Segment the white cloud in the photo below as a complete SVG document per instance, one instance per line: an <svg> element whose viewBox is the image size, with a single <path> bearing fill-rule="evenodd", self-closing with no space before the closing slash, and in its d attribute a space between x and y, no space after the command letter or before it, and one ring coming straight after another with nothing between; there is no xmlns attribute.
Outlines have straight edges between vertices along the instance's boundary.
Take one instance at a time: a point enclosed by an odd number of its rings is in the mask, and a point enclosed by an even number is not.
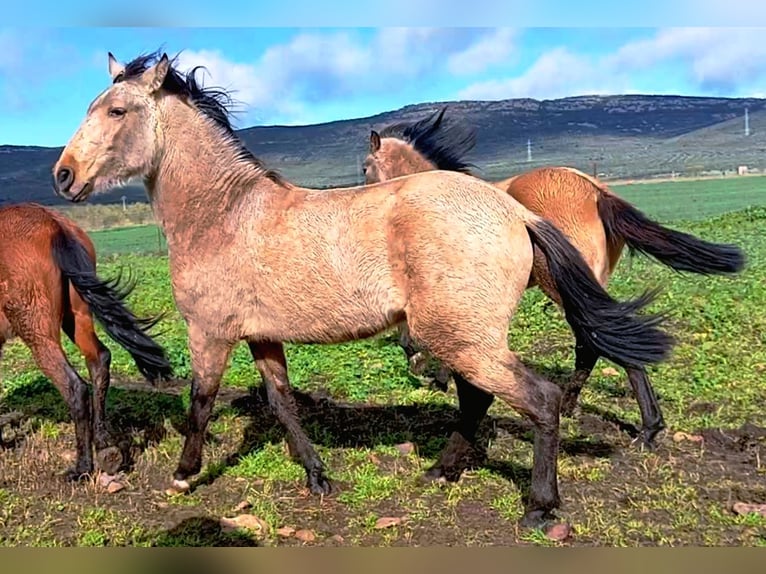
<svg viewBox="0 0 766 574"><path fill-rule="evenodd" d="M288 121L306 117L313 104L364 94L374 94L384 90L391 93L401 85L409 86L414 82L426 83L432 74L460 65L460 59L473 54L475 59L483 59L485 66L498 61L507 53L510 36L506 30L451 28L382 28L366 41L355 31L331 33L303 33L292 38L289 42L270 47L254 62L234 62L217 49L181 52L179 68L186 70L197 65L203 65L209 73L205 78L205 85L217 85L234 91L234 97L242 103L250 116ZM486 42L500 39L505 43L492 50Z"/></svg>
<svg viewBox="0 0 766 574"><path fill-rule="evenodd" d="M622 76L598 74L598 65L588 57L572 53L565 48L556 48L543 54L522 74L516 77L499 80L493 80L475 83L460 91L457 97L465 99L494 100L512 98L552 99L580 94L607 94L627 91L627 82Z"/></svg>
<svg viewBox="0 0 766 574"><path fill-rule="evenodd" d="M499 28L482 37L463 51L451 55L448 61L448 68L451 73L459 75L475 74L483 71L492 65L506 63L511 57L515 47L516 31L509 28Z"/></svg>
<svg viewBox="0 0 766 574"><path fill-rule="evenodd" d="M561 46L544 53L526 70L518 76L475 83L459 91L458 97L464 99L486 99L493 100L518 97L548 99L583 94L635 93L631 80L640 72L673 64L698 91L725 95L746 94L755 96L766 82L766 29L750 28L697 28L687 27L662 29L647 38L626 43L613 53L600 56L577 54Z"/></svg>
<svg viewBox="0 0 766 574"><path fill-rule="evenodd" d="M685 67L690 80L701 88L724 92L751 84L762 84L766 78L766 28L669 28L658 31L652 38L628 43L607 59L607 64L616 69L641 70L667 61L680 61Z"/></svg>

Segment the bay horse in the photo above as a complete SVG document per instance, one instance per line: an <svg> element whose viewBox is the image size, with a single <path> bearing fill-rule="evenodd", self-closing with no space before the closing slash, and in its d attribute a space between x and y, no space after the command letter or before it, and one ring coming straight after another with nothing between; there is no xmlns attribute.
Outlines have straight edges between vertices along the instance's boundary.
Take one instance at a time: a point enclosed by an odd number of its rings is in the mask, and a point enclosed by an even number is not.
<svg viewBox="0 0 766 574"><path fill-rule="evenodd" d="M142 375L152 382L172 376L171 366L163 350L147 333L159 318L146 319L137 317L125 306L125 299L135 284L121 281L121 275L111 280L101 280L96 273L96 251L88 235L72 221L54 210L32 203L9 205L0 209L0 318L0 354L4 343L18 336L29 348L38 367L53 383L66 401L75 427L76 447L76 465L66 473L68 479L77 479L93 472L93 446L100 469L109 474L115 474L122 462L121 451L115 446L111 446L105 416L106 397L110 382L111 353L96 335L92 315L96 317L109 336L129 352ZM62 329L80 350L85 359L96 396L92 403L90 388L67 360L61 344Z"/></svg>
<svg viewBox="0 0 766 574"><path fill-rule="evenodd" d="M560 387L529 370L507 346L507 328L531 271L535 244L546 256L567 317L580 336L601 353L637 366L664 361L674 342L659 326L664 317L637 314L653 299L650 292L630 302L616 302L600 286L577 251L557 228L489 185L465 174L443 172L423 173L377 185L316 191L292 185L250 153L231 127L228 92L198 85L194 70L180 73L165 53L141 55L123 66L109 54L110 85L91 102L88 111L52 169L55 193L75 203L140 177L167 239L173 297L188 329L192 376L188 431L170 491L189 492L191 477L201 471L204 436L216 395L233 346L246 340L276 416L286 428L289 449L303 464L311 493L322 494L332 491L321 461L301 425L290 386L283 343L339 343L372 336L406 321L414 338L457 373L460 410L458 427L427 477L455 480L464 468L464 453L473 446L476 431L495 393L532 422L535 428L533 472L523 525L541 525L560 504L557 475Z"/></svg>
<svg viewBox="0 0 766 574"><path fill-rule="evenodd" d="M626 245L630 251L645 254L675 270L707 275L736 273L742 270L745 260L742 251L735 245L715 244L660 225L610 190L607 185L580 171L569 167L541 167L491 184L507 193L528 209L557 226L580 252L601 286L605 287ZM464 159L476 143L476 131L459 122L444 120L446 106L421 120L391 124L378 132L371 130L368 154L363 165L366 184L372 184L415 173L433 170L444 170L470 173L473 166ZM662 412L644 367L627 365L616 360L626 371L642 417L641 440L651 449L655 436L665 428ZM561 410L562 415L571 417L582 389L600 355L575 332L575 372L564 388ZM534 264L527 287L538 286L555 303L561 306L562 300L550 275L546 258L535 246ZM400 329L400 344L412 365L420 353L404 323ZM436 376L444 388L449 375L442 366Z"/></svg>

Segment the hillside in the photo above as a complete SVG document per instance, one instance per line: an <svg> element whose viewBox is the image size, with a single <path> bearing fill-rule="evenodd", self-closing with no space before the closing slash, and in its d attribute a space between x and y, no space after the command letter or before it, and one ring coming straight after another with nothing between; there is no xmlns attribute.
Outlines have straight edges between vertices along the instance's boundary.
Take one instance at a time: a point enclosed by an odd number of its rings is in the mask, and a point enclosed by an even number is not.
<svg viewBox="0 0 766 574"><path fill-rule="evenodd" d="M766 99L750 99L631 95L627 96L584 96L545 101L518 99L488 102L478 101L450 102L449 116L461 118L478 129L479 138L471 159L479 167L481 176L497 179L537 165L566 164L591 172L595 162L597 170L608 178L649 177L677 172L692 175L706 171L735 170L739 164L762 170L766 167ZM359 164L366 152L369 130L394 121L420 118L443 104L423 103L370 117L308 126L267 126L246 128L238 132L253 153L295 183L316 187L351 185L360 181ZM62 149L6 145L0 147L0 203L33 200L48 204L61 204L50 189L50 168ZM119 202L123 194L131 201L144 200L142 187L112 192L99 199L104 202ZM745 107L749 107L751 135L745 138L742 118ZM527 139L532 141L533 162L527 162Z"/></svg>

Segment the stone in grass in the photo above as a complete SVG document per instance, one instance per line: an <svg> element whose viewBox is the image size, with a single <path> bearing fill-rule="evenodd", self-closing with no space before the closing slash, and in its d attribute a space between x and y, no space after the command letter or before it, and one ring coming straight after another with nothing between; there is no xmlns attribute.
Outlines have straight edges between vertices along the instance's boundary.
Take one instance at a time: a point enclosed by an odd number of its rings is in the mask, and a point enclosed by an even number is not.
<svg viewBox="0 0 766 574"><path fill-rule="evenodd" d="M734 513L740 515L744 515L754 513L766 518L766 504L758 504L739 502L733 504L732 509Z"/></svg>
<svg viewBox="0 0 766 574"><path fill-rule="evenodd" d="M547 538L553 541L562 542L568 539L573 534L573 528L567 522L560 522L548 527L545 532Z"/></svg>
<svg viewBox="0 0 766 574"><path fill-rule="evenodd" d="M375 526L376 529L383 529L392 527L401 524L404 520L400 517L381 517L376 521Z"/></svg>
<svg viewBox="0 0 766 574"><path fill-rule="evenodd" d="M411 442L407 442L396 445L396 449L398 450L400 454L405 455L409 455L415 451L415 445Z"/></svg>
<svg viewBox="0 0 766 574"><path fill-rule="evenodd" d="M268 530L268 526L265 521L251 514L241 514L233 518L221 518L219 523L223 532L231 532L240 529L248 530L258 535L265 534Z"/></svg>
<svg viewBox="0 0 766 574"><path fill-rule="evenodd" d="M288 526L284 526L276 530L276 532L280 537L284 537L287 538L291 536L296 532L295 528Z"/></svg>
<svg viewBox="0 0 766 574"><path fill-rule="evenodd" d="M316 536L312 530L306 529L302 529L297 531L296 531L294 535L296 539L300 540L303 542L313 542L316 538Z"/></svg>

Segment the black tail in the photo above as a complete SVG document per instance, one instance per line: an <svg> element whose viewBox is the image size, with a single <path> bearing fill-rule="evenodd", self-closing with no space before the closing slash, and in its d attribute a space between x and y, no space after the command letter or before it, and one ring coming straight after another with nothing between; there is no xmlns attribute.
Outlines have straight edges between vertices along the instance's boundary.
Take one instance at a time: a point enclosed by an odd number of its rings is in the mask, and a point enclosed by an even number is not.
<svg viewBox="0 0 766 574"><path fill-rule="evenodd" d="M621 238L633 253L637 251L650 256L677 271L684 271L706 275L713 274L732 274L741 271L745 264L745 255L736 245L709 243L691 235L664 227L649 218L625 200L603 189L598 202L599 213L609 238Z"/></svg>
<svg viewBox="0 0 766 574"><path fill-rule="evenodd" d="M126 307L124 300L134 287L134 283L130 281L121 285L121 275L111 280L103 281L97 277L95 266L86 248L78 241L61 228L54 238L52 248L54 258L64 277L71 282L78 294L85 300L92 312L111 338L128 351L133 358L140 372L152 383L160 379L169 379L172 375L172 368L162 347L155 342L147 333L162 317L144 319L138 318Z"/></svg>
<svg viewBox="0 0 766 574"><path fill-rule="evenodd" d="M566 318L579 340L587 344L600 355L626 368L643 368L646 364L658 363L667 357L674 343L674 338L657 327L666 319L663 315L637 316L637 312L649 304L657 294L657 290L647 292L635 300L623 302L615 301L599 284L582 256L561 231L548 221L527 222L527 228L533 243L539 247L546 257L551 277L561 298Z"/></svg>

